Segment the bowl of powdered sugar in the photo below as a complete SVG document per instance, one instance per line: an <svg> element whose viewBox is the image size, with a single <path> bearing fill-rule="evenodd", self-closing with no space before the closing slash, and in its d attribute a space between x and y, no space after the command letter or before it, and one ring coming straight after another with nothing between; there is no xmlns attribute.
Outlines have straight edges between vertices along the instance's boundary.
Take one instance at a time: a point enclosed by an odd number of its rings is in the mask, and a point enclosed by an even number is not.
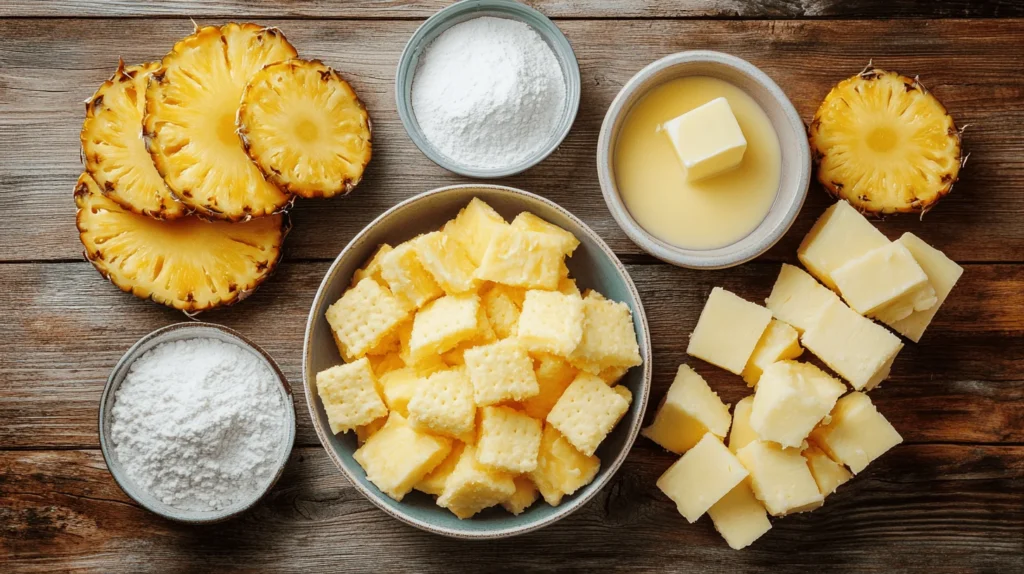
<svg viewBox="0 0 1024 574"><path fill-rule="evenodd" d="M125 493L146 509L170 519L190 523L208 523L228 519L252 507L275 485L290 454L295 437L295 415L291 389L272 357L241 335L217 324L183 323L162 328L142 338L126 353L112 371L100 400L99 429L101 448L110 472Z"/></svg>
<svg viewBox="0 0 1024 574"><path fill-rule="evenodd" d="M548 157L568 134L576 115L580 98L580 75L573 49L556 25L540 12L512 0L463 0L436 13L417 29L402 54L396 76L396 102L401 120L412 140L429 159L454 173L477 178L499 178L522 172Z"/></svg>

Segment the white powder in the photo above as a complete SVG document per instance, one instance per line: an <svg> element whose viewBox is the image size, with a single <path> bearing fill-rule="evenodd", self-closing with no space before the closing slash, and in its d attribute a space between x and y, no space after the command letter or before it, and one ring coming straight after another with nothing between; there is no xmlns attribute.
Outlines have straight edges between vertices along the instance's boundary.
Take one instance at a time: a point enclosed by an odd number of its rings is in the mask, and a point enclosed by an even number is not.
<svg viewBox="0 0 1024 574"><path fill-rule="evenodd" d="M525 160L542 149L552 136L565 106L566 90L565 79L555 54L545 41L527 24L514 20L491 17L479 17L453 26L442 33L429 45L419 60L412 87L412 106L418 123L427 140L444 155L462 165L487 169L509 167Z"/></svg>
<svg viewBox="0 0 1024 574"><path fill-rule="evenodd" d="M166 504L177 509L199 511L219 510L257 497L271 480L286 437L286 404L281 395L279 382L271 369L254 355L239 346L208 338L197 338L158 345L137 359L117 391L112 411L112 436L116 456L133 482Z"/></svg>

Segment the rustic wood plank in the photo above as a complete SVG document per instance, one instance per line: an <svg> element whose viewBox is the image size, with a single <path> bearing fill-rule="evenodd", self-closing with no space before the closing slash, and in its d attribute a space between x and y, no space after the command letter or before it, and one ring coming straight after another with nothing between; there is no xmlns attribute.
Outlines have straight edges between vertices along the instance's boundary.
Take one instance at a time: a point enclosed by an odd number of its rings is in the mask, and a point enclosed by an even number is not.
<svg viewBox="0 0 1024 574"><path fill-rule="evenodd" d="M471 571L501 569L539 571L584 570L717 572L721 571L780 572L812 567L864 572L1020 572L1024 551L1024 447L900 445L842 488L817 511L777 520L764 538L742 552L730 551L705 518L688 525L653 484L673 458L640 444L607 488L580 511L543 531L508 540L469 544L421 532L390 518L359 495L318 446L296 449L279 484L257 508L225 525L193 527L172 523L147 513L124 496L108 474L99 451L0 451L0 548L8 567L21 571L74 570L183 571L250 568L296 571L361 568L372 562L375 571L450 571L455 555L459 569Z"/></svg>
<svg viewBox="0 0 1024 574"><path fill-rule="evenodd" d="M912 216L894 217L879 224L890 237L910 229L960 261L1020 261L1024 252L1024 154L1024 134L1016 127L1024 123L1024 59L1019 57L1024 38L1023 20L791 21L639 21L568 20L559 22L577 51L585 87L580 111L572 133L557 152L535 169L502 182L540 193L569 208L587 222L621 254L639 253L613 222L603 202L595 174L595 144L603 114L621 85L644 65L661 56L684 49L705 48L728 51L757 63L785 89L804 118L809 118L832 83L860 69L872 57L876 64L920 75L961 124L970 124L964 139L972 157L957 189L922 221ZM132 62L156 58L192 26L187 20L76 20L14 19L0 21L0 261L73 259L81 253L74 228L71 189L79 171L78 132L83 115L81 103L112 70L119 55ZM412 144L399 123L394 104L393 71L403 45L419 22L411 21L263 21L280 26L304 56L320 58L344 72L366 102L375 122L375 155L363 184L347 199L302 202L294 211L296 226L286 248L291 258L332 258L359 229L395 202L439 185L470 181L433 166ZM816 185L795 228L768 257L790 260L798 240L830 201Z"/></svg>
<svg viewBox="0 0 1024 574"><path fill-rule="evenodd" d="M96 424L98 399L109 371L128 347L151 330L186 318L180 313L124 294L103 280L87 263L37 264L0 264L0 334L0 441L4 448L97 447ZM871 396L908 442L960 442L979 443L1024 442L1024 377L1024 265L971 265L920 345L908 344L893 368L893 377ZM629 265L629 270L640 291L650 323L654 348L653 402L659 400L671 382L679 363L690 360L727 402L734 403L750 392L738 377L685 356L687 338L712 287L719 284L755 302L767 297L778 271L778 264L749 264L729 271L697 272L661 265ZM202 320L225 324L248 335L275 357L295 388L299 444L318 445L301 388L301 350L307 312L328 264L283 262L280 271L255 294L238 306L200 316Z"/></svg>

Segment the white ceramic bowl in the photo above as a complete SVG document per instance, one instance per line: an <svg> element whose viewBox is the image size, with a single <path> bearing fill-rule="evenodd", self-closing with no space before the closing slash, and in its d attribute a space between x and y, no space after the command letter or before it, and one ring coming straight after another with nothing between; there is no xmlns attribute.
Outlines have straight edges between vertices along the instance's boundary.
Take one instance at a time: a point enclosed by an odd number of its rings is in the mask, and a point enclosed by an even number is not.
<svg viewBox="0 0 1024 574"><path fill-rule="evenodd" d="M612 103L604 119L599 136L597 155L598 176L603 195L613 217L626 234L642 249L661 260L682 267L712 269L730 267L749 261L770 249L788 230L802 207L810 182L811 161L805 126L789 99L773 80L752 64L735 56L713 51L688 51L667 56L645 67L627 82ZM669 80L689 76L709 76L725 80L749 94L767 114L778 136L782 158L781 180L775 200L763 221L748 235L730 245L712 249L690 249L682 248L655 237L640 226L628 211L617 189L613 158L616 141L623 121L637 102L653 88Z"/></svg>

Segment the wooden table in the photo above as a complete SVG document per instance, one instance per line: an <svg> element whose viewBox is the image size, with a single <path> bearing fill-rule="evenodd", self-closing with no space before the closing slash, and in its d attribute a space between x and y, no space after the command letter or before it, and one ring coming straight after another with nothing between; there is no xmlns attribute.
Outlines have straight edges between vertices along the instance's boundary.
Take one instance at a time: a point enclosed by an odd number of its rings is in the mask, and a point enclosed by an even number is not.
<svg viewBox="0 0 1024 574"><path fill-rule="evenodd" d="M239 519L218 526L188 527L156 518L126 498L109 476L97 446L96 419L99 395L110 368L131 343L152 329L185 319L180 313L127 296L106 282L80 257L71 191L80 169L78 138L85 100L112 72L120 55L129 63L157 59L197 21L250 20L280 27L304 57L322 59L349 79L374 117L375 155L365 180L349 199L298 202L281 270L244 304L200 317L240 330L272 353L299 389L301 337L313 294L330 261L360 227L401 199L440 185L466 181L435 166L416 150L399 123L393 96L394 69L405 42L422 20L446 3L435 0L382 2L294 0L190 1L6 0L0 11L0 570L155 570L260 569L305 570L584 569L709 571L817 569L1021 572L1024 568L1024 95L1024 19L1024 5L1014 0L949 0L667 1L537 0L533 4L555 19L577 51L584 87L577 123L561 148L541 165L504 183L545 195L581 216L617 250L640 288L653 333L655 369L653 402L662 396L683 356L687 336L711 287L719 284L753 301L767 297L781 261L794 261L797 242L830 201L816 184L796 225L770 254L736 269L703 273L669 267L641 253L614 224L600 196L594 161L597 134L604 112L622 84L648 62L675 51L700 48L727 51L754 62L781 85L806 120L833 84L869 62L920 76L966 130L963 142L971 157L953 194L925 217L897 216L877 224L891 238L911 230L964 265L966 273L922 342L902 350L889 381L871 397L906 439L812 513L780 519L763 539L742 553L729 550L706 519L690 526L653 484L674 458L642 438L609 487L577 514L541 532L506 541L471 543L444 539L404 526L364 500L332 465L315 437L301 391L297 394L298 438L284 476L265 502ZM733 403L748 392L740 380L717 369L702 368L725 400Z"/></svg>

